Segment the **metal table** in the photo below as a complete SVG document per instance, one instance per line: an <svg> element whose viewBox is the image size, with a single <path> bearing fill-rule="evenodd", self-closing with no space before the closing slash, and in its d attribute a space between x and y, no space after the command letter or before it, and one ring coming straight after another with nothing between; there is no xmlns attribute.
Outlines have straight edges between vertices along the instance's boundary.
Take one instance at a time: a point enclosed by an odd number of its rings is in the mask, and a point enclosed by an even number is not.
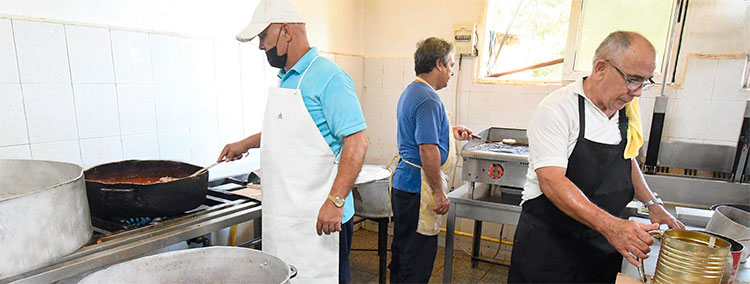
<svg viewBox="0 0 750 284"><path fill-rule="evenodd" d="M261 206L259 202L246 202L242 200L213 207L209 209L166 221L157 225L152 225L129 231L108 236L103 242L83 247L53 264L6 279L0 279L0 283L12 282L19 283L49 283L88 272L94 271L112 264L138 257L147 253L166 246L200 236L236 224L256 219L256 234L260 234L260 228Z"/></svg>
<svg viewBox="0 0 750 284"><path fill-rule="evenodd" d="M473 245L472 246L472 264L475 266L477 261L483 261L478 259L479 253L479 244L481 236L482 226L482 222L486 221L494 223L516 225L520 217L521 210L521 206L500 203L501 200L494 198L485 191L477 197L478 191L473 191L475 199L470 198L472 183L465 183L464 185L451 192L447 195L451 203L447 216L444 270L444 283L450 283L452 279L452 265L454 246L454 235L456 219L458 217L471 219L475 220Z"/></svg>

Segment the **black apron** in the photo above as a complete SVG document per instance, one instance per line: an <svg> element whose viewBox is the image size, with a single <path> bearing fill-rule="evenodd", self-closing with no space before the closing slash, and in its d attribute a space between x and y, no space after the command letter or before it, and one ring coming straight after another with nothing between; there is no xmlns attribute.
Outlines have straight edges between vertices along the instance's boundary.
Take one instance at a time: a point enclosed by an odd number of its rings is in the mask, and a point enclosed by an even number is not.
<svg viewBox="0 0 750 284"><path fill-rule="evenodd" d="M563 212L543 194L524 203L515 235L508 281L510 283L614 283L622 262L622 257L603 235L570 217ZM618 216L633 198L634 190L632 183L630 159L624 159L623 155L627 141L626 137L628 122L624 109L619 110L619 128L622 139L618 145L603 144L585 139L585 98L579 94L578 101L580 128L578 138L574 149L569 158L566 175L593 203L614 216Z"/></svg>

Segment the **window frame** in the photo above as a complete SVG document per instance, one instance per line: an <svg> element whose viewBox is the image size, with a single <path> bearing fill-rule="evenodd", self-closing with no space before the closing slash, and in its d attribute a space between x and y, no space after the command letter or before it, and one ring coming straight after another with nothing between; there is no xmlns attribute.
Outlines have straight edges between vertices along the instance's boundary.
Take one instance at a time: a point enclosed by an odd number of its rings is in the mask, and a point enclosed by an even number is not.
<svg viewBox="0 0 750 284"><path fill-rule="evenodd" d="M564 57L562 77L558 80L531 80L505 79L490 77L482 74L485 58L489 56L485 44L489 37L486 31L487 27L487 15L490 0L485 0L484 15L482 25L484 31L482 34L482 46L477 63L476 74L480 75L476 81L481 82L489 82L519 84L535 84L564 83L574 81L579 78L588 75L590 71L578 71L574 70L575 59L579 51L579 40L581 35L583 11L583 2L588 0L571 0L571 6L568 33ZM684 21L675 22L675 18L680 13L685 11L677 11L683 0L674 0L668 30L665 51L660 59L662 62L660 70L655 70L655 75L653 79L659 87L664 81L664 77L668 65L672 71L676 66L677 52L679 49L679 42L672 43L677 38L679 38ZM667 83L673 83L674 78ZM671 43L671 53L669 49ZM671 74L668 78L672 78Z"/></svg>

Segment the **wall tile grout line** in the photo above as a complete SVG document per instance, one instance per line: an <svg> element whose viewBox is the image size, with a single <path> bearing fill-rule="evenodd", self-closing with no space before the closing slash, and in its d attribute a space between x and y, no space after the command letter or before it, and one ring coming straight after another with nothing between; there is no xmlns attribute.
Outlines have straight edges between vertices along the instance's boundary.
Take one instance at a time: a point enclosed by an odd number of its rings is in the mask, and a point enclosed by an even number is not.
<svg viewBox="0 0 750 284"><path fill-rule="evenodd" d="M155 126L156 130L157 148L157 152L159 156L159 159L163 159L161 152L161 142L159 129L157 109L156 104L156 92L157 88L155 86L155 73L153 69L153 59L151 39L151 33L146 33L148 41L149 61L150 66L151 70L151 84L150 82L151 90L151 95L153 99L154 105L153 103Z"/></svg>
<svg viewBox="0 0 750 284"><path fill-rule="evenodd" d="M121 154L123 155L119 158L123 159L125 158L124 143L123 139L124 139L122 131L122 124L120 112L120 106L117 74L115 65L114 52L114 47L112 41L112 36L111 32L112 30L108 28L107 33L109 37L109 45L110 49L109 49L112 62L113 80L114 80L113 87L114 85L115 98L118 126L120 135L119 135Z"/></svg>
<svg viewBox="0 0 750 284"><path fill-rule="evenodd" d="M15 54L17 73L18 71L18 82L21 98L24 116L24 120L26 128L27 139L27 143L29 151L30 158L33 159L33 152L31 149L31 143L29 127L28 123L28 119L26 111L26 103L24 95L23 86L21 79L20 63L19 62L18 49L16 41L15 31L14 24L14 20L9 20L11 27L11 32L13 40L14 49L13 50Z"/></svg>
<svg viewBox="0 0 750 284"><path fill-rule="evenodd" d="M80 165L84 167L83 151L81 145L80 128L78 118L78 109L76 103L75 94L75 90L73 82L72 74L73 74L71 65L70 54L70 49L68 43L67 28L65 24L62 24L63 30L63 35L65 42L65 50L66 52L69 75L70 82L71 94L73 102L73 106L76 129L76 134L78 145L78 149L80 161Z"/></svg>

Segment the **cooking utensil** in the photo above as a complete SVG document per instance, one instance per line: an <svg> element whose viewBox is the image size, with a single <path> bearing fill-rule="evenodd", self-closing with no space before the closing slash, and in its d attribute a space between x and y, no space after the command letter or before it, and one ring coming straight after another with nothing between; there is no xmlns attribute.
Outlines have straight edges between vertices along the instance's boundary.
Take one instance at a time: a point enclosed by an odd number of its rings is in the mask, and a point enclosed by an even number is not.
<svg viewBox="0 0 750 284"><path fill-rule="evenodd" d="M715 204L710 207L710 210L716 210L717 207L722 206L727 206L732 207L743 210L743 211L750 212L750 205L746 204L732 203L721 203L719 204Z"/></svg>
<svg viewBox="0 0 750 284"><path fill-rule="evenodd" d="M118 218L176 216L196 207L204 201L207 189L208 179L208 172L201 173L197 176L190 177L191 174L201 169L201 167L183 162L156 160L128 160L96 166L85 171L87 193L92 215L104 217L120 217ZM166 181L158 181L163 177L173 177L177 179Z"/></svg>
<svg viewBox="0 0 750 284"><path fill-rule="evenodd" d="M735 275L739 267L741 254L745 250L745 246L737 240L732 239L728 237L714 233L706 231L699 231L705 233L721 238L730 243L730 254L728 257L727 264L725 267L724 273L721 280L721 284L727 283L731 283L735 280Z"/></svg>
<svg viewBox="0 0 750 284"><path fill-rule="evenodd" d="M197 171L189 176L190 177L194 177L201 174L202 173L215 166L223 162L224 162L228 161L225 159L220 160L222 161L216 162L214 163ZM244 157L248 155L249 153L250 152L246 152L242 154L242 157Z"/></svg>
<svg viewBox="0 0 750 284"><path fill-rule="evenodd" d="M750 241L741 241L750 238L750 213L734 207L726 206L718 206L714 212L706 227L706 231L715 233L740 241L746 247L750 247ZM743 263L745 261L750 253L750 249L745 249L740 258Z"/></svg>
<svg viewBox="0 0 750 284"><path fill-rule="evenodd" d="M215 246L211 247L174 251L144 257L114 265L91 274L78 283L244 283L248 282L257 283L289 283L291 278L296 277L297 271L293 266L270 254L248 248Z"/></svg>
<svg viewBox="0 0 750 284"><path fill-rule="evenodd" d="M207 171L209 169L225 161L226 160L221 160L223 161L216 162L212 164L197 171L189 176L190 177L194 177L202 173Z"/></svg>
<svg viewBox="0 0 750 284"><path fill-rule="evenodd" d="M482 140L482 142L488 141L486 140L480 136L476 134L472 133L469 136L475 140ZM461 135L468 131L462 129L460 130L458 130L458 134Z"/></svg>
<svg viewBox="0 0 750 284"><path fill-rule="evenodd" d="M652 283L660 284L665 283L720 283L727 262L727 258L730 252L730 243L723 239L704 233L696 231L678 230L673 230L664 231L656 230L648 232L653 235L660 235L662 242ZM645 273L643 259L638 270L642 283L650 283Z"/></svg>
<svg viewBox="0 0 750 284"><path fill-rule="evenodd" d="M21 160L0 160L0 280L44 266L78 249L91 238L92 231L82 168L75 164L47 161Z"/></svg>
<svg viewBox="0 0 750 284"><path fill-rule="evenodd" d="M382 218L391 216L390 202L389 178L391 173L389 169L386 169L380 166L370 165L363 165L363 166L356 180L352 191L354 203L355 215L368 218Z"/></svg>

